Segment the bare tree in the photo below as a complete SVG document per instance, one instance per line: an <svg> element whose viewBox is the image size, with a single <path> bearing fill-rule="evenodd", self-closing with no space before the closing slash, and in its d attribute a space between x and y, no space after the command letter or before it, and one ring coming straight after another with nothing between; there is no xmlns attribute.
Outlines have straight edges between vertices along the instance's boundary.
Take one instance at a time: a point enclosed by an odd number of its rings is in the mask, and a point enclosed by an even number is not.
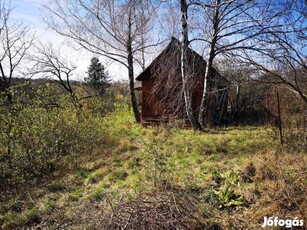
<svg viewBox="0 0 307 230"><path fill-rule="evenodd" d="M187 12L188 8L186 0L180 0L182 29L181 55L181 70L182 82L184 97L186 110L188 118L190 121L195 131L196 130L203 131L203 130L200 124L197 119L194 115L194 113L192 105L192 94L191 89L193 89L193 87L191 87L191 78L193 77L193 73L189 73L192 71L188 71L187 66L187 53L189 41L188 40L188 27L187 23L188 19L188 15Z"/></svg>
<svg viewBox="0 0 307 230"><path fill-rule="evenodd" d="M255 39L266 34L271 30L278 31L286 24L278 22L278 15L283 12L271 0L263 1L239 0L235 1L231 0L197 0L195 1L190 1L188 5L192 12L197 12L199 15L194 14L192 18L189 22L195 29L193 34L197 34L189 41L205 41L207 49L207 55L206 59L207 65L204 80L204 90L198 119L201 124L212 125L212 119L209 117L206 118L206 102L210 93L210 81L214 79L213 69L214 61L218 55L223 55L229 58L235 57L245 50L251 51L256 50L261 51L264 47L258 46ZM201 14L198 12L204 12Z"/></svg>
<svg viewBox="0 0 307 230"><path fill-rule="evenodd" d="M145 38L145 34L149 32L148 26L155 11L153 5L146 5L147 1L143 0L118 1L114 0L92 0L88 1L84 0L62 0L64 1L55 0L53 5L43 5L51 15L47 20L48 25L57 32L64 36L72 39L82 47L91 52L105 57L111 60L121 64L126 67L128 71L131 100L136 122L140 122L140 115L138 109L134 87L134 70L136 59L136 54L143 51L147 48L157 44L146 44ZM141 14L139 11L141 5L144 9ZM147 13L144 13L145 9Z"/></svg>
<svg viewBox="0 0 307 230"><path fill-rule="evenodd" d="M251 53L246 51L241 55L244 64L249 64L254 71L256 76L253 80L277 85L284 85L291 91L296 94L307 104L307 51L306 44L307 40L306 35L307 31L306 18L307 5L306 2L296 1L291 1L283 5L283 14L278 16L280 22L285 22L283 29L278 31L272 30L267 31L266 36L258 37L256 38L256 42L267 49L262 48Z"/></svg>
<svg viewBox="0 0 307 230"><path fill-rule="evenodd" d="M249 87L249 83L251 82L250 78L253 74L254 73L253 69L251 69L249 65L244 65L238 61L234 59L228 60L230 59L222 59L224 60L220 60L217 64L219 68L220 73L227 78L228 82L229 91L228 96L228 101L230 102L231 112L231 120L235 119L234 118L238 113L240 109L241 105L242 89L247 88Z"/></svg>
<svg viewBox="0 0 307 230"><path fill-rule="evenodd" d="M70 78L73 72L77 67L66 59L62 57L60 51L55 49L51 44L44 44L40 43L35 46L34 54L32 55L30 59L33 63L33 67L31 67L31 71L32 75L38 75L43 76L47 78L56 78L61 86L68 92L77 108L80 108L81 106L72 86L70 80Z"/></svg>
<svg viewBox="0 0 307 230"><path fill-rule="evenodd" d="M139 64L143 71L145 68L147 63L146 62L146 58L147 48L148 44L154 44L154 40L149 32L154 29L154 22L155 21L150 18L155 14L156 14L156 7L152 7L151 2L147 0L145 1L138 1L136 5L134 10L139 24L146 22L146 25L140 27L140 34L137 38L138 41L140 45L139 52L136 52L135 57L135 61Z"/></svg>
<svg viewBox="0 0 307 230"><path fill-rule="evenodd" d="M0 0L0 90L5 92L7 96L8 101L12 103L12 96L9 90L12 82L12 78L18 76L17 74L20 70L20 68L25 60L29 50L33 43L34 35L30 32L29 28L21 24L16 23L10 24L9 21L10 14L12 9L10 4L5 1Z"/></svg>

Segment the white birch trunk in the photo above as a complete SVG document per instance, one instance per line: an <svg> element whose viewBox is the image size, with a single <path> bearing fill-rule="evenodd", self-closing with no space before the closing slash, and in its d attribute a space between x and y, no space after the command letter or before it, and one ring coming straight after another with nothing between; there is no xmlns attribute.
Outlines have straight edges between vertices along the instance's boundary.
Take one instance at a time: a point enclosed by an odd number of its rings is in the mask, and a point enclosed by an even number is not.
<svg viewBox="0 0 307 230"><path fill-rule="evenodd" d="M188 38L187 17L187 5L186 0L180 0L181 8L182 31L181 53L181 72L183 88L185 104L187 116L192 125L195 131L196 130L203 131L203 129L194 115L194 113L192 105L192 95L188 79L190 78L189 74L187 74L187 58L188 42Z"/></svg>

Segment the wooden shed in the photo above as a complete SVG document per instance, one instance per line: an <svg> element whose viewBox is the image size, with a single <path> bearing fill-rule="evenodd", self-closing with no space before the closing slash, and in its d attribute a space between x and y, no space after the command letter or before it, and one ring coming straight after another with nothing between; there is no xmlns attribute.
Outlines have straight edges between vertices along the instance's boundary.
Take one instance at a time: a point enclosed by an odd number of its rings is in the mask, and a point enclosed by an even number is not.
<svg viewBox="0 0 307 230"><path fill-rule="evenodd" d="M170 43L136 79L142 82L142 93L141 104L142 124L146 125L154 123L165 122L172 120L183 120L189 123L187 118L183 94L181 72L181 64L180 60L181 54L181 42L173 37ZM208 89L209 94L207 100L206 122L217 124L221 122L226 111L227 99L227 80L215 70L208 80ZM197 53L190 48L187 53L188 57L188 62L189 86L192 92L192 102L195 115L197 117L203 92L203 86L206 64L205 60Z"/></svg>

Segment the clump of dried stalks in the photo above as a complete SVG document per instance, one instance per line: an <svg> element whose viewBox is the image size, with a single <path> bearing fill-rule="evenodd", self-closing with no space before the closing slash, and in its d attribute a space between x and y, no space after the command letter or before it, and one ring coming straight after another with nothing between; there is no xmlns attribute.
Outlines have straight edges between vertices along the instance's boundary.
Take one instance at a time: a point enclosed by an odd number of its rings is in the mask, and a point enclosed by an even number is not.
<svg viewBox="0 0 307 230"><path fill-rule="evenodd" d="M112 208L112 213L108 223L105 229L144 229L148 230L153 229L207 229L207 224L196 204L194 200L184 194L177 191L167 191L165 192L160 192L152 194L142 194L136 199L132 200L120 201L116 206Z"/></svg>

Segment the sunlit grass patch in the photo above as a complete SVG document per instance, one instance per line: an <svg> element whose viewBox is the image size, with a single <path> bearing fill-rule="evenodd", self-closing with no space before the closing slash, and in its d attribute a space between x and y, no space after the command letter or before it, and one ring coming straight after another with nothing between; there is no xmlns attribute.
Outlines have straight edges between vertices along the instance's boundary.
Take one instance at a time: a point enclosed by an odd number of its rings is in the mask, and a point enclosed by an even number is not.
<svg viewBox="0 0 307 230"><path fill-rule="evenodd" d="M18 210L18 202L0 204L0 216L1 226L22 226L24 219L23 215L28 216L27 220L31 220L31 212L26 212L33 209L44 222L51 223L60 216L64 221L69 220L74 223L88 219L100 221L102 215L111 216L112 208L118 205L122 207L129 203L136 205L143 201L157 202L153 199L161 193L173 193L175 197L179 194L183 194L188 199L192 199L197 207L201 212L197 214L206 219L210 225L223 230L235 225L237 220L244 217L255 226L264 215L269 213L278 214L286 213L301 216L295 210L307 210L303 189L307 186L306 173L307 158L302 154L288 152L286 147L280 148L272 127L234 127L218 129L205 133L194 132L193 130L172 128L165 126L144 128L134 122L130 111L122 111L107 116L100 128L110 135L112 145L97 146L86 155L80 156L76 155L75 161L79 167L57 173L58 179L47 182L45 187L30 192L31 197L26 193L27 202ZM85 228L92 225L83 222ZM16 220L12 220L14 214L18 216ZM140 193L143 200L138 200ZM96 207L90 211L88 207ZM63 165L68 164L68 159ZM31 202L32 196L35 203ZM242 228L246 227L243 222ZM77 220L77 216L82 218Z"/></svg>
<svg viewBox="0 0 307 230"><path fill-rule="evenodd" d="M92 183L96 183L102 180L110 171L111 170L107 167L103 167L99 169L92 173L88 175L87 176L87 177L84 183L87 184Z"/></svg>
<svg viewBox="0 0 307 230"><path fill-rule="evenodd" d="M28 225L32 224L37 223L39 222L41 217L40 216L36 210L32 208L32 209L25 210L24 212L20 213L13 211L8 211L2 218L1 216L2 221L0 223L2 222L2 226L0 226L4 229L12 229L18 226L26 224Z"/></svg>
<svg viewBox="0 0 307 230"><path fill-rule="evenodd" d="M78 201L81 196L82 198L83 190L81 188L77 188L77 189L68 195L68 200L70 201L74 201L72 202Z"/></svg>

